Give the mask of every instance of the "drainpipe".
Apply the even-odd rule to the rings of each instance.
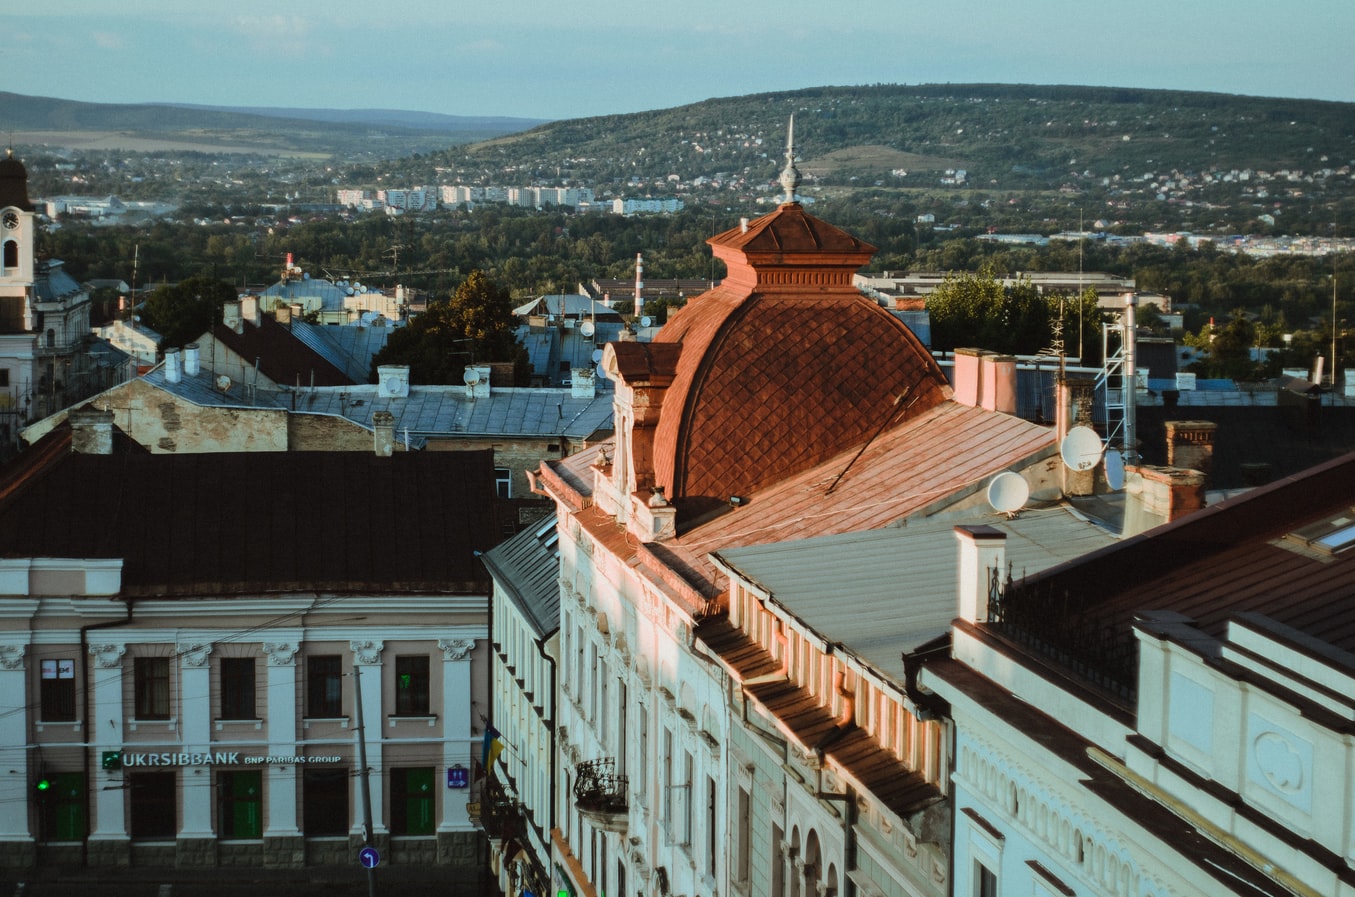
[[[134,599],[124,598],[125,608],[125,619],[91,624],[80,627],[80,653],[82,674],[81,717],[86,727],[85,739],[86,745],[83,755],[83,772],[85,783],[85,801],[86,819],[85,832],[81,842],[81,854],[82,866],[88,866],[88,845],[90,825],[92,816],[94,791],[90,756],[93,743],[94,724],[90,718],[89,705],[92,686],[88,662],[89,651],[87,635],[89,631],[123,626],[132,623]]]

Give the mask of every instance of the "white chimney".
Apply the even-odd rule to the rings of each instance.
[[[380,365],[378,369],[378,395],[383,398],[403,398],[409,396],[409,389],[410,369],[408,365]]]
[[[984,623],[988,621],[990,585],[992,576],[1003,577],[1005,562],[1005,533],[993,527],[984,525],[963,525],[954,527],[959,545],[959,581],[958,590],[959,618],[971,623]]]
[[[200,373],[199,354],[199,347],[197,343],[189,343],[184,347],[183,354],[183,373],[187,376],[196,376]]]
[[[238,299],[225,302],[223,306],[223,317],[222,322],[225,327],[238,334],[243,330],[241,314],[241,304]]]
[[[169,349],[165,351],[164,374],[167,381],[171,383],[177,383],[181,381],[180,360],[180,349]]]
[[[245,296],[240,299],[241,318],[256,327],[261,325],[261,316],[258,296]]]

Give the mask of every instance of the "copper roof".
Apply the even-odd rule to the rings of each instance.
[[[486,593],[488,579],[473,553],[493,545],[493,464],[491,451],[397,453],[387,458],[361,452],[152,455],[138,452],[103,455],[62,452],[58,443],[70,435],[53,432],[23,454],[0,477],[0,557],[123,558],[123,594],[183,596],[269,593],[300,590],[460,593]]]
[[[803,212],[797,204],[786,204],[772,214],[710,239],[711,246],[729,265],[730,275],[720,287],[694,299],[655,336],[654,347],[680,343],[681,349],[654,436],[654,480],[682,507],[712,506],[734,495],[752,492],[815,465],[900,420],[922,414],[946,398],[946,379],[924,346],[898,319],[861,295],[851,284],[852,273],[871,256],[873,247]]]

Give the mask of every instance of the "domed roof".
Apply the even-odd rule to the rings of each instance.
[[[807,213],[796,203],[786,203],[773,213],[709,239],[715,254],[727,261],[728,275],[719,287],[690,301],[655,337],[655,343],[681,343],[673,381],[666,393],[654,437],[654,481],[674,500],[696,506],[745,495],[863,443],[887,427],[933,407],[948,396],[946,379],[927,349],[900,320],[865,297],[852,284],[852,276],[873,254],[875,248]]]
[[[28,197],[27,190],[27,172],[22,162],[14,158],[12,149],[7,149],[5,158],[0,159],[0,208],[16,207],[25,211],[34,211],[35,207]]]

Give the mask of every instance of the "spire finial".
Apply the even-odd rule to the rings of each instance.
[[[786,165],[781,174],[779,179],[781,186],[786,190],[785,203],[795,203],[795,192],[801,182],[800,174],[794,165],[795,155],[793,135],[794,131],[794,113],[790,117],[787,135],[786,156]]]

